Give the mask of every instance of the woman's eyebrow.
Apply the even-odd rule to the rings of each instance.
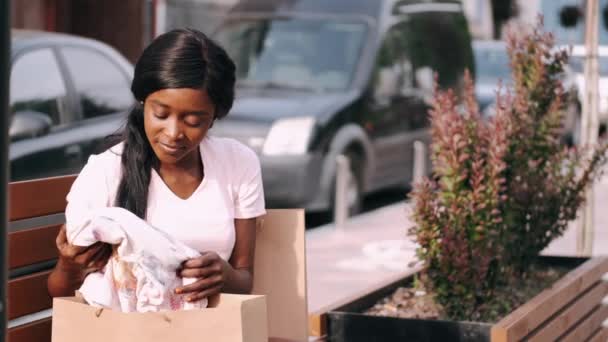
[[[199,111],[195,110],[193,111],[186,111],[185,114],[189,114],[201,116],[211,115],[210,112],[209,112],[205,110],[201,110]],[[156,105],[157,105],[166,109],[170,109],[171,107],[157,100],[153,99],[149,101]]]
[[[190,111],[186,113],[189,114],[201,116],[207,116],[211,115],[210,113],[204,110],[200,110],[202,111]]]
[[[154,104],[160,106],[164,108],[170,108],[169,106],[157,100],[153,100],[155,99],[151,100],[150,101]]]

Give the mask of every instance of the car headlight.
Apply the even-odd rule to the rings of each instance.
[[[274,122],[265,140],[263,148],[263,154],[270,155],[295,155],[305,153],[315,124],[314,118],[310,117],[298,117],[296,118],[290,118],[280,119]]]

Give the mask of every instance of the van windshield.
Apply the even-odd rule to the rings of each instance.
[[[240,19],[230,20],[219,28],[215,36],[216,40],[224,47],[237,65],[237,82],[238,86],[253,87],[300,88],[310,90],[343,90],[349,87],[359,60],[368,26],[362,22],[292,18]]]

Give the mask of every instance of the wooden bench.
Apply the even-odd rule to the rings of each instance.
[[[608,319],[608,306],[604,299],[608,294],[608,279],[603,279],[603,275],[608,273],[608,257],[597,257],[589,260],[554,284],[551,288],[547,289],[491,327],[491,342],[538,341],[608,341],[608,329],[602,323]]]
[[[46,342],[51,340],[51,312],[52,300],[48,294],[46,286],[47,277],[56,263],[57,254],[55,240],[60,227],[64,222],[65,197],[76,177],[72,175],[28,181],[9,183],[9,213],[8,254],[9,280],[7,292],[8,342]],[[287,209],[285,210],[268,210],[268,214],[258,224],[255,261],[254,293],[267,295],[269,323],[269,335],[279,341],[307,341],[307,319],[305,261],[304,214],[303,210]]]

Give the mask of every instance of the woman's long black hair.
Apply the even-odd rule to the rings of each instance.
[[[151,147],[144,130],[144,116],[143,103],[148,95],[162,89],[173,88],[185,88],[204,89],[215,106],[215,120],[224,117],[232,106],[234,98],[235,66],[223,48],[218,45],[201,32],[193,29],[178,29],[160,35],[144,50],[135,67],[131,90],[138,103],[130,111],[122,137],[124,146],[121,158],[122,174],[114,205],[127,209],[143,219],[146,217],[148,192],[152,168],[158,167],[158,160]]]

